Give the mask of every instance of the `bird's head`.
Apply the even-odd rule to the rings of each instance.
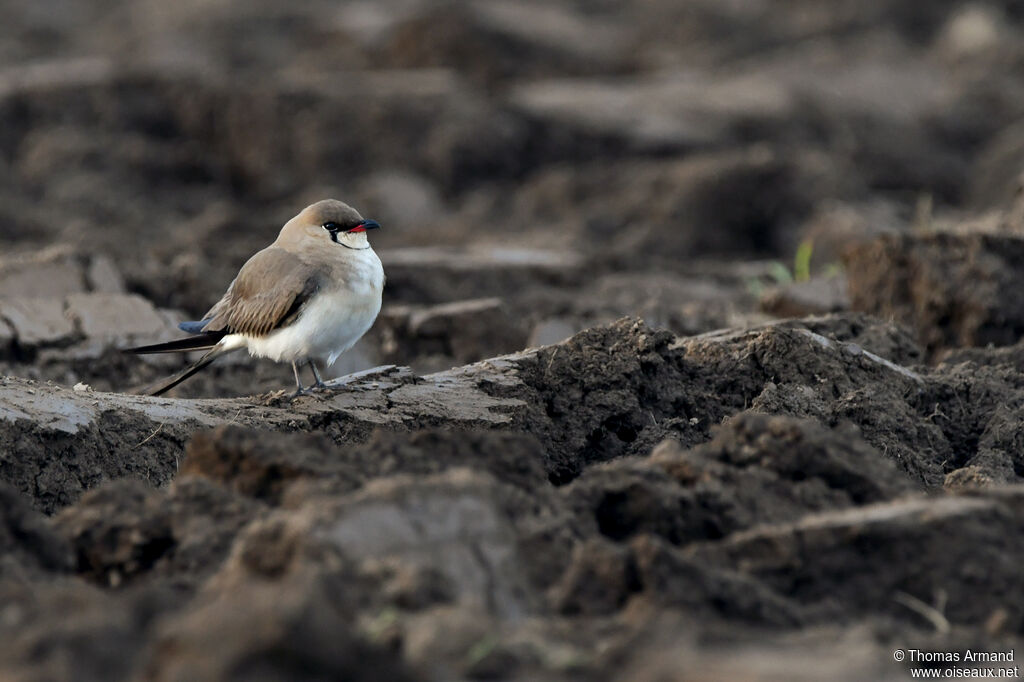
[[[325,248],[345,248],[359,250],[369,248],[366,231],[381,227],[376,221],[364,219],[354,208],[338,200],[328,199],[314,203],[306,208],[284,226],[278,239],[287,241],[298,240]]]

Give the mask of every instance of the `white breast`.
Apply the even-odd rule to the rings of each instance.
[[[384,276],[380,260],[371,248],[356,252],[350,275],[342,287],[321,289],[304,307],[295,322],[264,337],[233,335],[224,339],[225,346],[246,347],[252,356],[268,358],[278,362],[295,362],[310,359],[331,365],[370,329],[380,310]]]

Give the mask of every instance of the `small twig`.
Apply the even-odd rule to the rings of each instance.
[[[944,612],[948,599],[948,595],[946,591],[940,588],[936,591],[935,600],[935,608],[940,612]]]
[[[940,410],[940,403],[936,402],[933,409],[932,413],[925,417],[927,420],[932,421],[934,417],[941,417],[949,421],[949,417],[944,413]]]
[[[935,629],[938,634],[946,634],[950,631],[951,627],[949,622],[943,614],[937,609],[925,603],[919,599],[903,592],[897,592],[894,599],[897,602],[926,619]]]
[[[147,442],[157,435],[157,433],[161,430],[165,423],[160,423],[156,429],[148,436],[134,447],[139,447]]]
[[[550,371],[556,356],[560,348],[556,347],[552,353],[547,366],[545,370],[545,375],[547,375]]]

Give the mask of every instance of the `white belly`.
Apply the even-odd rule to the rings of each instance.
[[[381,296],[383,285],[383,272],[375,255],[365,270],[365,275],[348,282],[344,289],[320,292],[305,306],[296,320],[290,325],[262,337],[231,335],[223,340],[225,347],[246,347],[252,356],[263,357],[279,362],[293,362],[312,360],[331,365],[370,329],[381,308]]]

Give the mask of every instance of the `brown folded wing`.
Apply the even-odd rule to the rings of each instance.
[[[300,309],[319,288],[322,274],[316,269],[304,263],[296,255],[277,247],[269,247],[255,254],[243,267],[225,295],[203,318],[211,320],[203,327],[204,332],[223,331],[230,334],[242,334],[250,336],[263,336],[294,321]]]

